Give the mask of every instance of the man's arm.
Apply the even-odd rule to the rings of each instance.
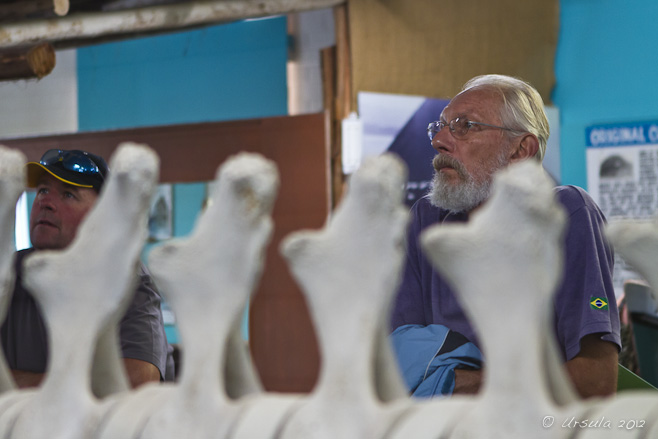
[[[20,370],[11,370],[11,374],[17,387],[20,388],[38,387],[41,383],[46,374],[26,371]]]
[[[160,382],[160,373],[156,366],[148,362],[134,359],[124,358],[123,360],[131,388],[135,388],[148,382],[155,381]],[[38,387],[44,379],[45,374],[19,370],[11,370],[12,376],[18,388],[23,388]]]
[[[616,393],[617,383],[618,359],[618,350],[616,344],[599,339],[601,334],[590,334],[580,339],[580,352],[572,359],[566,362],[566,367],[571,380],[581,397],[586,398],[594,396],[608,396]]]
[[[477,370],[455,369],[455,386],[453,394],[477,394],[479,391],[483,382],[483,370],[481,369]]]
[[[128,377],[132,387],[137,386],[146,382],[159,380],[166,377],[167,344],[161,308],[161,298],[148,272],[144,266],[140,264],[139,277],[139,283],[132,301],[120,323],[119,332],[121,351]]]
[[[128,358],[123,359],[126,371],[130,384],[133,389],[146,383],[154,381],[159,382],[160,380],[160,372],[156,366],[148,362],[140,360]]]
[[[580,340],[581,349],[578,355],[565,363],[570,378],[579,395],[583,398],[598,396],[608,396],[616,393],[617,383],[618,355],[617,345],[600,339],[601,334],[589,334]],[[455,369],[455,385],[454,394],[477,394],[482,384],[483,370],[467,370]]]

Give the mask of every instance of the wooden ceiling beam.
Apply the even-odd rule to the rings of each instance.
[[[4,1],[0,0],[0,27],[6,24],[18,24],[31,20],[46,20],[58,17],[54,8],[54,0],[24,0]],[[191,3],[191,0],[69,0],[69,13],[91,13],[109,11],[129,10],[146,7],[152,7],[169,4],[180,3]]]
[[[57,15],[62,16],[66,15],[69,11],[70,6],[69,1],[70,0],[55,0],[53,1],[54,5],[54,10]]]
[[[24,47],[7,49],[0,52],[0,81],[23,79],[41,78],[49,74],[54,68],[56,61],[55,52],[52,46],[47,43],[42,43],[32,47]]]
[[[19,22],[22,20],[49,17],[54,17],[55,15],[53,8],[53,0],[24,0],[5,3],[0,3],[0,21],[5,22]]]
[[[108,11],[96,13],[72,13],[64,17],[41,20],[34,20],[0,25],[0,48],[32,45],[42,42],[48,42],[57,48],[76,47],[81,41],[87,44],[99,40],[118,39],[121,35],[130,36],[189,28],[250,18],[254,18],[333,7],[345,3],[347,0],[211,0],[188,3],[179,3],[119,11]]]

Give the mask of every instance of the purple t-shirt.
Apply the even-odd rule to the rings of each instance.
[[[616,344],[621,348],[619,318],[612,281],[613,251],[604,236],[605,217],[590,197],[583,189],[572,186],[560,186],[555,189],[558,200],[566,210],[569,221],[565,241],[566,253],[564,275],[554,301],[554,322],[556,338],[564,359],[569,361],[580,352],[580,339],[589,334],[603,333],[602,339]],[[427,198],[422,198],[412,207],[412,221],[409,227],[406,265],[394,308],[391,324],[393,329],[406,324],[441,324],[466,336],[469,340],[478,345],[478,340],[455,295],[445,281],[434,271],[422,252],[418,240],[421,230],[437,223],[468,221],[467,214],[455,214],[432,206]],[[598,308],[589,304],[596,298],[603,298],[609,306]]]

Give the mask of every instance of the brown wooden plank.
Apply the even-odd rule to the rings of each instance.
[[[316,229],[322,227],[329,213],[329,158],[326,129],[328,118],[322,113],[309,115],[224,122],[180,125],[70,134],[30,138],[0,140],[1,144],[22,150],[30,160],[37,160],[45,150],[52,148],[81,149],[109,158],[120,142],[131,141],[147,144],[159,154],[161,161],[160,182],[189,182],[213,179],[218,166],[230,156],[241,151],[257,152],[273,160],[278,166],[281,182],[279,193],[273,212],[275,228],[272,240],[267,250],[265,268],[250,308],[250,340],[253,358],[267,390],[298,392],[310,391],[317,379],[319,355],[310,318],[301,292],[292,277],[279,251],[280,241],[291,232],[303,229]]]
[[[319,366],[319,354],[316,347],[317,342],[306,304],[302,295],[296,292],[295,293],[277,297],[267,296],[261,298],[261,306],[253,307],[250,315],[251,321],[258,322],[264,332],[260,337],[253,337],[250,341],[254,357],[257,352],[265,353],[276,349],[282,356],[276,356],[276,361],[269,361],[274,355],[259,355],[257,362],[261,380],[267,384],[267,390],[281,392],[309,392],[314,386],[317,381]],[[279,319],[280,315],[304,316],[304,318]]]

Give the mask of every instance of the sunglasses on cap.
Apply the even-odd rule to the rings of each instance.
[[[53,165],[59,162],[64,169],[74,172],[90,175],[98,175],[101,179],[105,177],[105,170],[101,170],[98,165],[87,152],[78,150],[66,150],[52,149],[45,152],[41,158],[39,163],[45,166]]]

